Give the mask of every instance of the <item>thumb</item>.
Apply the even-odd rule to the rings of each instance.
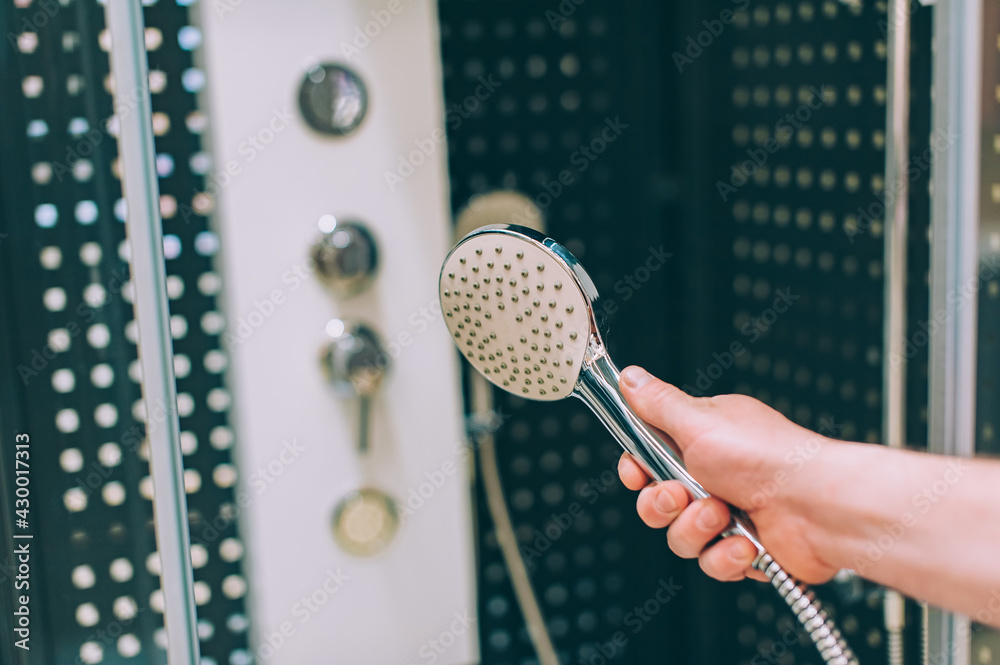
[[[693,424],[692,419],[698,414],[697,400],[675,386],[664,382],[654,377],[638,366],[629,366],[622,372],[619,384],[627,402],[641,419],[666,433],[678,446],[682,452],[688,440],[687,434]]]

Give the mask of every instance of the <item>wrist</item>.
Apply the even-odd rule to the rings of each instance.
[[[878,468],[877,453],[881,452],[881,446],[850,443],[822,436],[812,448],[814,452],[793,471],[782,500],[786,508],[797,517],[802,526],[802,539],[813,556],[831,569],[854,568],[853,556],[860,535],[856,528],[860,516],[856,510],[858,496],[856,491],[861,475]]]

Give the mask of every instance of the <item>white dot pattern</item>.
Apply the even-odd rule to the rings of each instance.
[[[134,622],[159,580],[146,562],[156,555],[151,518],[152,485],[144,456],[144,427],[136,420],[141,368],[136,359],[128,244],[123,223],[128,211],[120,190],[121,167],[115,139],[120,127],[110,95],[107,53],[111,37],[103,25],[103,3],[60,2],[54,17],[35,1],[15,0],[4,10],[14,26],[11,71],[17,73],[15,97],[4,102],[10,118],[24,118],[15,130],[26,149],[11,163],[28,187],[16,237],[29,239],[16,289],[35,304],[20,353],[27,389],[35,395],[39,421],[32,431],[51,453],[36,471],[55,492],[49,508],[63,512],[56,521],[66,541],[46,544],[66,555],[50,558],[34,574],[47,581],[52,596],[43,600],[52,620],[45,633],[53,652],[84,663],[163,661],[159,616]],[[233,500],[235,474],[217,473],[231,464],[232,431],[228,427],[229,394],[224,385],[226,362],[219,339],[225,325],[216,303],[223,286],[213,264],[220,245],[206,218],[215,204],[204,192],[206,171],[189,168],[194,153],[210,170],[212,158],[199,146],[208,121],[196,108],[196,95],[208,82],[193,53],[202,46],[202,33],[188,21],[189,2],[143,2],[151,69],[149,77],[166,260],[171,331],[178,351],[178,388],[193,539],[205,536],[203,519]],[[214,629],[201,644],[205,662],[228,663],[248,645],[245,630],[230,630],[228,618],[243,615],[241,558],[214,556],[222,542],[240,543],[237,523],[232,522],[202,543],[207,555],[196,588],[199,618]],[[117,619],[122,625],[115,635],[94,632]]]

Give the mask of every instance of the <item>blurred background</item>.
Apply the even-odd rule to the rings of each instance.
[[[757,583],[720,584],[668,551],[663,533],[644,528],[615,472],[620,448],[577,400],[540,404],[475,389],[455,353],[437,305],[437,275],[447,250],[463,233],[487,223],[515,223],[543,229],[579,257],[607,302],[610,350],[620,366],[636,363],[695,394],[748,393],[824,436],[967,455],[997,452],[1000,303],[997,156],[1000,151],[1000,2],[885,3],[866,0],[721,0],[661,3],[654,0],[340,0],[324,3],[229,0],[145,0],[143,6],[149,89],[113,92],[104,4],[93,0],[2,0],[0,62],[0,423],[3,550],[0,571],[0,663],[166,663],[147,429],[164,425],[173,410],[143,401],[117,136],[140,95],[150,94],[187,512],[202,665],[322,663],[391,664],[819,663],[818,655],[770,588]],[[922,607],[846,572],[819,590],[863,663],[1000,663],[997,636],[959,617]],[[14,435],[31,435],[31,651],[13,646],[16,601]]]

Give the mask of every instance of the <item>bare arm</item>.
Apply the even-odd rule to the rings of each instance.
[[[623,372],[622,391],[638,415],[670,436],[683,453],[688,469],[715,498],[692,502],[684,487],[673,480],[653,485],[627,454],[618,467],[623,481],[630,489],[641,489],[636,508],[646,524],[658,528],[670,525],[667,542],[682,558],[698,557],[705,572],[724,581],[760,576],[749,567],[756,551],[744,538],[731,538],[705,549],[728,522],[729,512],[723,500],[749,512],[765,547],[792,573],[809,583],[825,582],[840,568],[850,568],[867,578],[927,602],[972,616],[978,622],[1000,626],[1000,462],[981,460],[966,460],[837,441],[801,428],[754,398],[736,395],[696,399],[634,367]]]

